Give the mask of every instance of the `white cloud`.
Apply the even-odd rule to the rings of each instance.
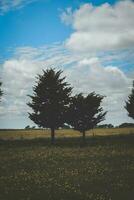
[[[127,90],[128,92],[128,87],[131,83],[131,79],[126,76],[119,68],[111,66],[103,67],[100,62],[98,58],[94,57],[96,58],[84,59],[80,61],[73,67],[66,70],[67,75],[69,76],[71,81],[73,81],[73,84],[78,83],[78,84],[76,88],[78,92],[78,88],[79,90],[84,92],[84,93],[90,92],[94,90],[98,92],[100,92],[105,95],[109,95],[114,92],[114,94],[120,93],[126,93]],[[79,84],[79,88],[78,86]]]
[[[16,118],[20,117],[27,116],[28,108],[26,105],[27,101],[28,103],[28,98],[27,96],[31,90],[32,88],[32,84],[34,84],[34,77],[38,70],[37,63],[29,60],[21,59],[10,59],[12,60],[5,61],[3,65],[2,74],[2,79],[3,85],[2,85],[4,93],[3,97],[2,98],[0,109],[0,117],[1,119],[12,118]]]
[[[38,0],[1,0],[0,3],[0,14],[3,14],[11,10],[19,9],[27,5],[28,4],[29,4],[36,1]]]
[[[134,60],[134,55],[133,51],[134,45],[134,2],[130,1],[120,1],[112,6],[107,3],[96,7],[91,4],[84,4],[78,9],[74,11],[69,7],[61,16],[62,21],[68,25],[71,24],[74,30],[74,31],[65,43],[66,44],[56,43],[52,45],[44,46],[38,48],[28,47],[21,47],[16,49],[13,57],[3,62],[1,70],[1,78],[2,78],[4,94],[0,106],[0,123],[6,124],[8,119],[14,123],[25,124],[20,121],[25,121],[25,123],[29,123],[29,121],[23,119],[28,119],[27,113],[29,109],[26,103],[30,100],[27,96],[27,94],[32,94],[32,88],[35,83],[35,76],[48,67],[54,67],[57,69],[63,69],[69,83],[71,83],[74,88],[74,93],[82,92],[85,94],[95,91],[95,92],[106,96],[103,103],[104,109],[109,111],[106,118],[106,123],[111,123],[118,124],[127,121],[131,121],[131,119],[127,117],[127,114],[124,108],[125,101],[131,89],[133,75],[133,71],[129,76],[123,72],[122,68],[128,66],[133,69]],[[27,4],[37,0],[12,0],[14,1],[6,0],[0,0],[0,11],[2,14],[10,10],[21,8]],[[0,128],[6,125],[0,124]]]
[[[69,69],[65,71],[69,81],[71,82],[74,87],[75,93],[83,92],[85,95],[93,91],[94,91],[99,94],[106,96],[103,103],[104,109],[108,111],[108,113],[106,117],[107,123],[109,123],[118,124],[127,121],[133,122],[132,121],[131,119],[127,117],[127,113],[125,109],[124,110],[125,101],[127,97],[131,90],[130,86],[132,85],[132,79],[131,79],[125,75],[123,71],[116,67],[110,66],[105,67],[101,64],[99,59],[95,57],[95,58],[88,59],[84,59],[78,62],[76,65]]]
[[[60,15],[62,22],[66,24],[67,25],[68,25],[72,24],[73,18],[73,12],[71,7],[70,7],[65,10],[67,11],[63,11],[61,15]]]
[[[66,42],[68,48],[77,52],[83,52],[85,53],[93,51],[100,51],[117,49],[121,49],[134,48],[134,2],[132,1],[127,0],[123,1],[117,1],[115,5],[111,5],[107,3],[101,5],[96,7],[89,3],[83,5],[78,9],[72,12],[70,8],[62,14],[61,19],[67,24],[71,24],[74,30],[70,37]]]
[[[0,108],[0,119],[13,117],[18,118],[25,116],[27,117],[27,113],[29,109],[29,107],[25,104],[30,100],[27,96],[28,94],[32,94],[32,88],[35,83],[36,78],[37,74],[41,74],[42,73],[42,69],[45,69],[49,67],[54,67],[58,69],[63,69],[63,66],[66,66],[73,62],[77,60],[75,57],[70,57],[69,55],[62,46],[61,44],[54,44],[51,46],[46,46],[39,48],[25,47],[21,48],[17,48],[13,58],[10,59],[4,62],[1,69],[1,78],[3,83],[2,87],[3,87],[4,94],[1,101]],[[0,123],[4,123],[1,120]],[[0,124],[1,127],[3,125],[1,124]]]
[[[63,69],[64,73],[67,77],[67,81],[74,87],[74,93],[82,92],[85,94],[95,91],[97,93],[107,96],[104,101],[104,109],[109,111],[106,119],[108,123],[118,124],[125,121],[130,121],[124,108],[124,103],[127,97],[130,92],[130,87],[132,84],[132,79],[127,76],[121,69],[112,65],[107,65],[105,68],[103,65],[100,58],[96,57],[89,56],[85,56],[78,54],[74,54],[65,49],[63,45],[59,44],[55,44],[51,46],[46,46],[38,48],[25,47],[16,49],[15,55],[10,59],[4,62],[2,68],[1,72],[1,76],[3,84],[4,95],[2,101],[0,105],[0,123],[4,123],[8,119],[10,119],[8,123],[14,119],[14,123],[20,123],[21,119],[23,125],[24,118],[28,119],[27,111],[29,111],[29,107],[25,104],[30,100],[27,94],[32,94],[32,88],[35,83],[35,76],[41,73],[42,69],[45,69],[49,67],[54,67],[57,69]],[[24,127],[29,121],[25,121],[25,125],[22,126]],[[0,124],[0,128],[5,125]]]

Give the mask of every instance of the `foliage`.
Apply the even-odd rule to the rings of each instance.
[[[133,127],[134,127],[134,123],[121,123],[123,124],[119,125],[119,129],[120,128]]]
[[[46,128],[50,128],[51,130],[52,142],[54,141],[54,132],[56,128],[62,127],[65,122],[65,115],[70,99],[70,97],[72,89],[66,81],[65,83],[65,77],[61,77],[62,71],[60,70],[56,72],[54,69],[47,69],[45,72],[43,69],[43,75],[38,75],[37,79],[37,83],[38,84],[33,87],[34,94],[33,96],[29,95],[29,96],[32,100],[33,101],[27,104],[33,109],[33,113],[29,113],[29,118],[33,121],[40,127]]]
[[[25,128],[26,130],[35,129],[37,127],[33,126],[31,128],[28,124]]]
[[[115,127],[111,124],[104,124],[100,125],[97,125],[96,128],[113,128]]]
[[[71,129],[71,127],[69,125],[65,124],[62,126],[62,129]]]
[[[133,82],[133,87],[131,93],[128,97],[128,99],[126,103],[126,106],[125,107],[128,112],[128,116],[134,119],[134,80]]]
[[[30,126],[28,125],[24,128],[26,129],[30,129]]]
[[[103,112],[102,106],[101,108],[100,105],[104,97],[93,92],[93,93],[88,94],[85,98],[81,93],[73,97],[72,98],[69,108],[67,116],[67,120],[68,122],[74,129],[79,131],[83,133],[83,137],[85,137],[85,131],[92,129],[99,123],[104,120],[106,113],[107,112]]]

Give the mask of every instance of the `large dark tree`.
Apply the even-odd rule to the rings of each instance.
[[[126,103],[126,106],[125,107],[128,112],[128,116],[134,119],[134,80],[133,82],[133,87],[131,93],[128,97],[128,99]]]
[[[72,89],[66,81],[65,83],[65,77],[61,77],[62,71],[60,70],[56,72],[54,69],[47,69],[45,72],[43,69],[43,75],[38,75],[37,79],[37,83],[33,88],[34,93],[33,96],[29,95],[32,100],[33,101],[27,104],[33,109],[33,113],[29,113],[29,115],[30,119],[36,123],[39,127],[50,128],[51,130],[51,140],[53,144],[55,137],[55,129],[62,127],[65,122],[65,114],[67,110],[70,99],[70,97]]]
[[[88,130],[92,129],[100,122],[104,120],[106,113],[107,112],[103,112],[103,109],[100,105],[104,97],[94,93],[94,92],[89,94],[85,97],[81,94],[79,94],[73,97],[69,107],[68,112],[67,120],[70,125],[76,130],[80,131],[81,132],[83,136],[83,140],[85,141],[85,132]]]

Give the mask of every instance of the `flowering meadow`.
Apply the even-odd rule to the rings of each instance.
[[[84,145],[80,137],[57,137],[56,140],[55,145],[51,145],[49,138],[22,139],[18,140],[0,140],[0,199],[3,200],[75,200],[128,200],[133,199],[134,193],[134,134],[125,134],[121,135],[87,137]]]

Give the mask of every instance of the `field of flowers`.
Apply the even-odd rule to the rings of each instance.
[[[55,145],[51,146],[49,138],[38,139],[40,138],[28,140],[25,139],[21,140],[0,140],[0,199],[3,200],[131,200],[134,196],[134,134],[125,135],[124,133],[123,135],[87,137],[86,144],[82,143],[81,138],[76,137],[68,138],[57,138]]]

